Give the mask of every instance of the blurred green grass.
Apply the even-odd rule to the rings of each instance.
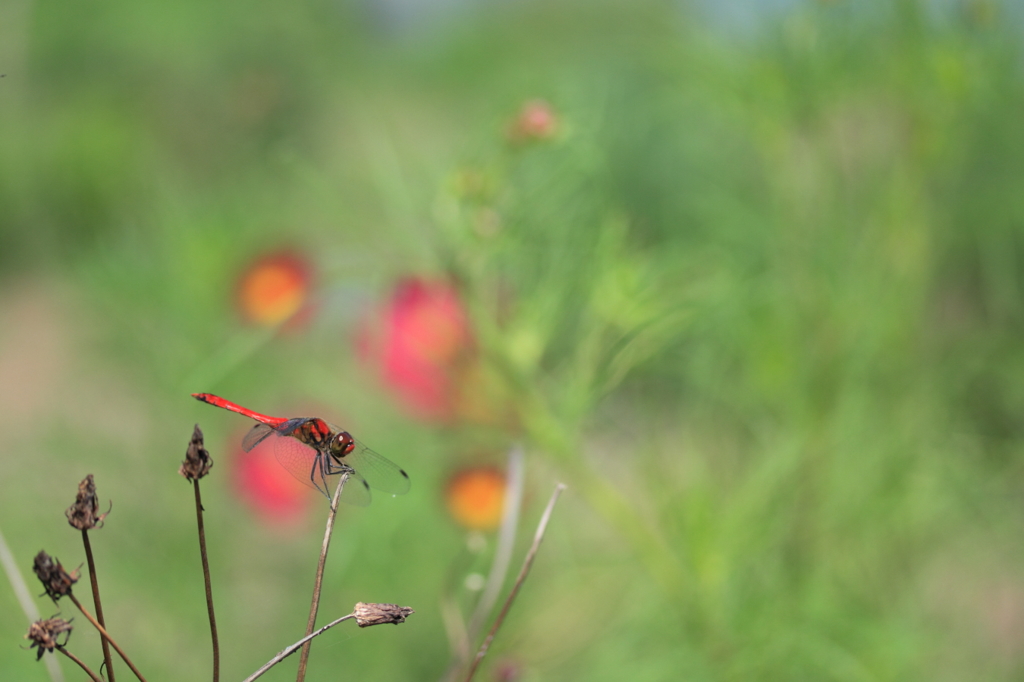
[[[350,343],[362,306],[408,272],[454,272],[480,327],[481,342],[522,418],[530,482],[518,553],[556,479],[570,484],[532,575],[478,679],[491,679],[501,661],[520,665],[523,679],[1011,680],[1024,674],[1024,577],[1020,568],[1024,355],[1021,351],[1024,142],[1020,23],[997,3],[963,2],[943,14],[908,0],[888,4],[806,3],[745,38],[722,36],[666,3],[533,3],[473,9],[431,28],[388,28],[369,21],[363,5],[176,4],[172,13],[117,1],[100,7],[11,2],[0,25],[0,401],[10,425],[0,458],[0,524],[22,566],[41,548],[76,566],[82,553],[61,515],[86,472],[115,508],[94,540],[110,629],[151,677],[200,678],[207,672],[208,643],[188,491],[174,474],[197,420],[218,463],[206,493],[225,680],[245,676],[302,632],[321,521],[286,531],[267,529],[234,499],[227,481],[237,420],[194,403],[187,393],[208,389],[266,411],[317,403],[414,477],[410,495],[345,514],[329,560],[323,617],[345,613],[355,601],[398,602],[418,610],[402,627],[334,631],[314,646],[309,678],[439,679],[449,658],[437,601],[465,539],[442,511],[443,480],[477,448],[509,436],[432,428],[403,417],[356,364]],[[270,336],[243,326],[232,306],[233,282],[255,255],[282,245],[313,254],[321,274],[319,315],[303,333]],[[0,667],[10,679],[43,679],[43,668],[16,646],[27,627],[9,590],[0,588]],[[505,142],[504,130],[524,100],[551,101],[560,121],[555,139],[519,148]],[[78,619],[71,650],[94,657],[99,647]],[[452,178],[482,178],[471,192]],[[266,679],[286,679],[287,664]]]

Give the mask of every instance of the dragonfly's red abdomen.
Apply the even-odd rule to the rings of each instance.
[[[215,395],[207,393],[195,393],[191,396],[203,402],[235,412],[272,427],[278,427],[290,420],[284,418],[277,418],[257,413],[232,402]]]

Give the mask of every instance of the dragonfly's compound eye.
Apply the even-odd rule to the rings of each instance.
[[[346,432],[341,432],[335,436],[331,443],[331,451],[332,455],[340,459],[351,453],[355,447],[355,442],[351,435]]]

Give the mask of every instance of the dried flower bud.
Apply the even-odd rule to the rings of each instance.
[[[44,551],[39,551],[34,560],[33,570],[44,586],[45,594],[56,602],[61,597],[70,594],[72,585],[78,581],[79,577],[77,570],[70,574],[66,572],[58,560],[50,556]]]
[[[397,624],[405,621],[408,615],[414,613],[414,609],[393,604],[369,603],[360,602],[355,605],[354,612],[359,628],[389,623]]]
[[[93,475],[89,474],[79,485],[75,503],[65,511],[70,525],[80,530],[88,530],[102,525],[103,520],[109,512],[102,514],[97,514],[99,506]]]
[[[200,427],[196,423],[186,454],[186,458],[178,472],[190,481],[197,480],[207,475],[213,464],[212,458],[204,446],[203,435]]]
[[[59,648],[66,645],[72,629],[71,622],[55,617],[50,619],[37,621],[31,624],[25,638],[31,640],[30,648],[38,647],[37,661],[41,659],[45,651],[53,652],[54,648]],[[60,634],[66,634],[64,643],[58,643],[57,638]]]

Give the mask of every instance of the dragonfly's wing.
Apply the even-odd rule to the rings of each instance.
[[[293,434],[295,430],[311,419],[303,416],[298,418],[293,418],[286,421],[275,427],[275,431],[282,436],[288,436]]]
[[[350,467],[359,473],[369,485],[378,490],[396,495],[407,493],[410,488],[410,480],[408,474],[394,463],[356,441],[356,446],[352,453],[343,458],[342,465]]]
[[[370,504],[371,496],[368,485],[361,475],[348,467],[335,465],[329,468],[320,464],[325,461],[315,448],[311,447],[292,437],[281,436],[277,430],[272,430],[275,457],[282,466],[295,478],[307,486],[317,490],[331,500],[337,480],[332,477],[348,470],[350,476],[339,498],[344,502],[358,506],[366,506]]]
[[[344,502],[352,505],[365,507],[369,505],[372,498],[370,488],[366,480],[357,472],[353,471],[349,471],[349,477],[341,494],[339,499]],[[341,471],[337,470],[333,473],[341,473]]]
[[[243,439],[242,444],[243,451],[249,452],[250,451],[274,432],[273,428],[265,424],[259,423],[252,428]]]
[[[311,488],[320,489],[322,485],[319,462],[319,455],[317,450],[293,438],[280,435],[276,433],[273,439],[275,457],[281,465],[284,468],[298,480]]]

